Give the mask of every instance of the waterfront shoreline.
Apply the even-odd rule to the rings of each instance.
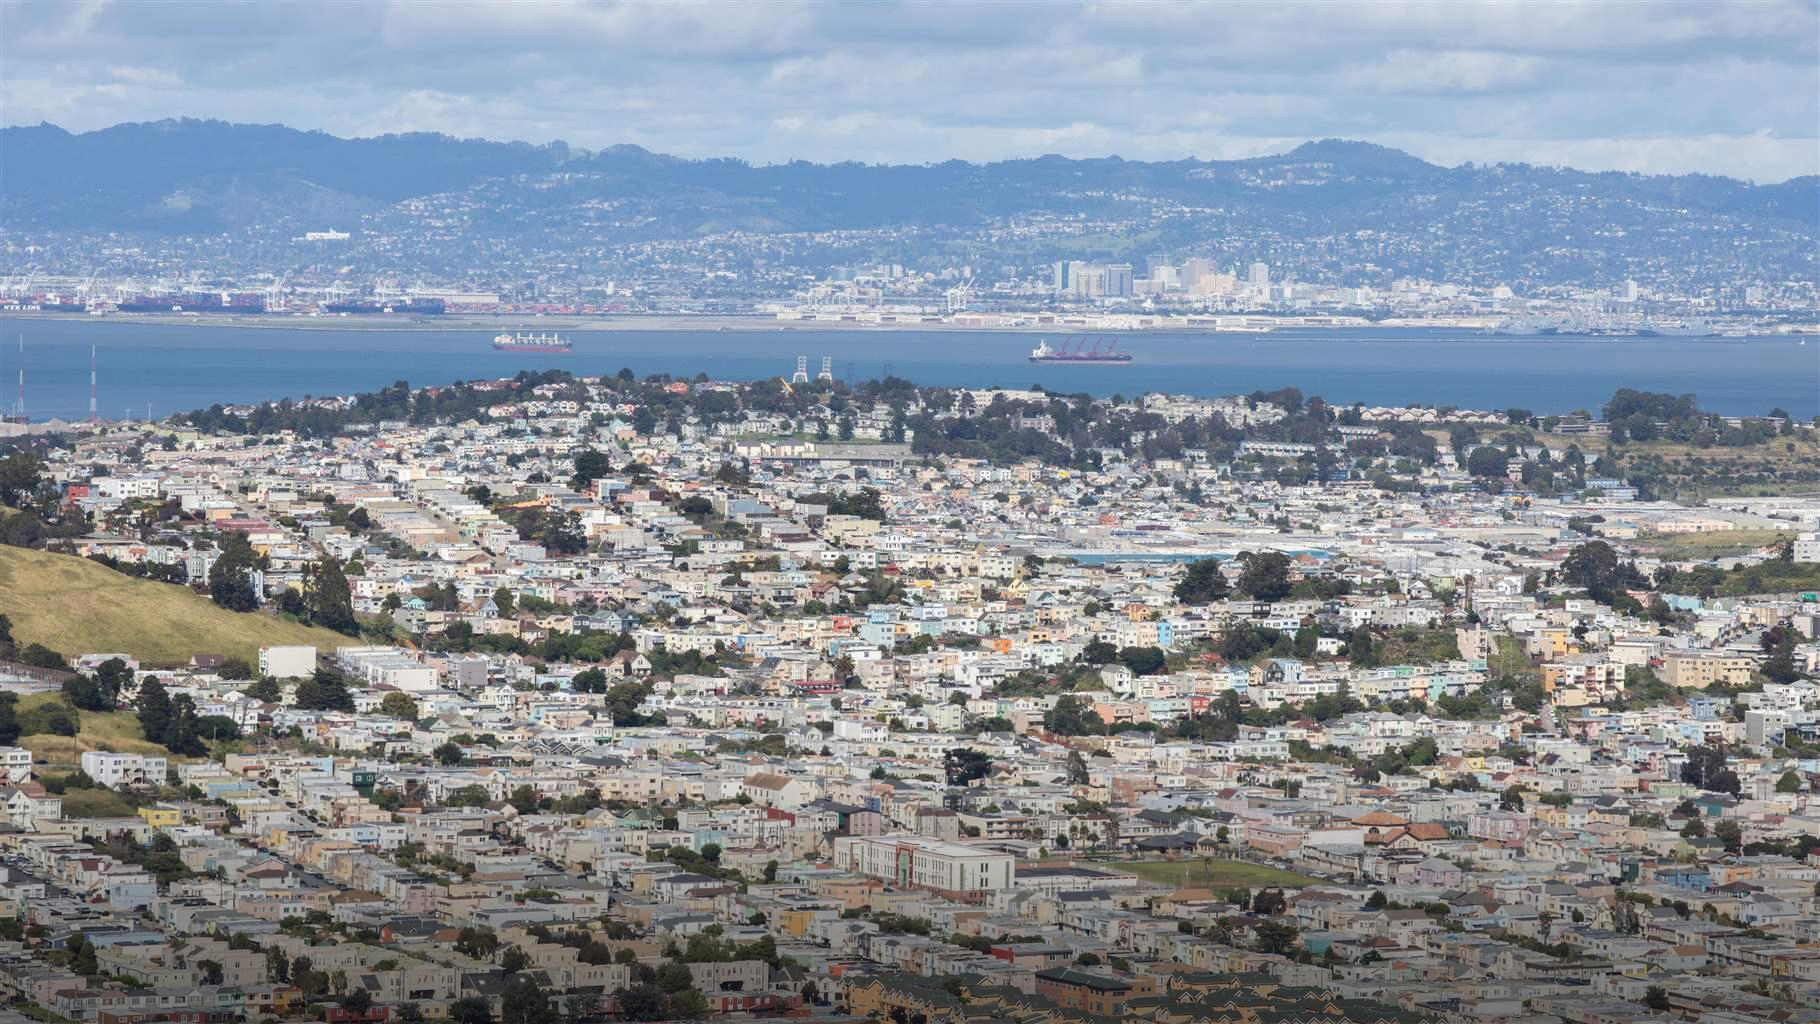
[[[447,314],[438,316],[362,315],[317,316],[290,314],[231,315],[131,314],[78,315],[23,310],[0,311],[0,325],[17,322],[153,327],[341,332],[418,333],[543,329],[593,333],[736,333],[766,335],[839,331],[872,334],[942,333],[1000,334],[1018,336],[1065,335],[1107,336],[1188,335],[1227,338],[1260,337],[1296,332],[1410,332],[1414,335],[1449,332],[1448,342],[1467,341],[1458,334],[1503,342],[1548,341],[1628,343],[1668,340],[1733,344],[1748,342],[1803,341],[1808,334],[1820,335],[1820,325],[1791,325],[1785,330],[1696,337],[1626,334],[1563,334],[1547,335],[1494,334],[1475,323],[1404,320],[1335,324],[1289,320],[1263,328],[1216,327],[1173,323],[1136,327],[1094,326],[1070,323],[1018,324],[967,324],[944,321],[877,322],[820,320],[781,320],[766,316],[666,314]]]
[[[1816,412],[1814,381],[1820,377],[1820,346],[1805,350],[1792,338],[1762,340],[1611,337],[1493,337],[1462,329],[1288,329],[1266,334],[1151,330],[1098,335],[1134,355],[1134,363],[1107,366],[1029,363],[1036,333],[961,329],[784,329],[755,320],[620,318],[605,330],[541,321],[528,329],[559,332],[573,343],[571,352],[535,354],[496,351],[490,342],[503,325],[440,318],[432,323],[349,322],[357,318],[266,318],[259,324],[196,318],[152,320],[136,316],[17,319],[7,326],[25,339],[25,410],[35,419],[81,417],[88,409],[91,349],[97,350],[99,407],[104,412],[186,409],[375,390],[401,378],[422,384],[509,377],[524,371],[565,370],[582,376],[620,371],[739,381],[790,375],[800,358],[813,373],[823,359],[843,381],[899,376],[928,386],[1019,389],[1040,386],[1059,393],[1158,393],[1214,397],[1293,387],[1336,404],[1392,405],[1439,403],[1468,408],[1522,407],[1555,414],[1598,407],[1619,387],[1671,393],[1698,392],[1711,408],[1733,415],[1760,415],[1779,405],[1804,419]],[[8,336],[0,346],[0,379],[10,383],[18,360]]]
[[[264,329],[406,332],[425,331],[524,329],[532,326],[590,332],[720,331],[769,334],[802,331],[862,331],[871,333],[944,332],[1026,334],[1115,334],[1186,333],[1235,336],[1271,333],[1276,330],[1372,330],[1377,329],[1458,330],[1475,328],[1443,323],[1327,324],[1288,323],[1268,331],[1167,324],[1155,327],[1121,328],[1075,324],[983,325],[936,321],[877,322],[821,320],[783,320],[766,316],[663,314],[449,314],[434,316],[371,315],[319,316],[287,314],[237,315],[233,314],[181,315],[150,313],[88,315],[31,311],[0,311],[0,322],[21,321],[121,325]]]

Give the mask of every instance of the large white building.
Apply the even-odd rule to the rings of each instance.
[[[161,785],[166,784],[168,765],[165,757],[91,751],[81,754],[81,769],[100,785],[109,788],[118,788],[122,786]]]
[[[259,651],[258,671],[261,676],[279,679],[300,678],[308,677],[315,671],[317,662],[317,649],[312,645],[276,645],[263,647]]]
[[[863,876],[884,880],[898,886],[929,890],[960,901],[980,901],[992,893],[1013,887],[1014,856],[991,848],[908,835],[889,835],[872,837],[837,837],[834,842],[834,859],[837,867]]]
[[[0,746],[0,782],[12,785],[33,781],[33,755],[29,749],[7,746]]]

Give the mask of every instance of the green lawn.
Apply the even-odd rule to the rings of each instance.
[[[234,613],[183,587],[125,576],[89,559],[0,545],[0,613],[9,616],[15,639],[21,646],[36,642],[70,657],[84,653],[123,652],[150,663],[177,663],[197,653],[218,653],[256,663],[259,646],[308,643],[326,649],[357,642],[339,634],[261,613]]]
[[[1268,866],[1237,860],[1186,858],[1175,861],[1108,862],[1104,866],[1113,870],[1136,875],[1150,882],[1186,887],[1228,888],[1297,887],[1321,883],[1320,879]]]

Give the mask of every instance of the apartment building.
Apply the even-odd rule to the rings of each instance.
[[[1012,854],[963,843],[947,842],[920,836],[891,835],[866,837],[840,837],[835,840],[835,862],[838,867],[869,877],[889,881],[898,886],[929,890],[959,901],[979,902],[992,893],[1013,887],[1014,858]]]
[[[81,754],[81,769],[100,785],[109,788],[119,788],[125,786],[163,785],[167,777],[168,763],[165,757],[92,751]]]

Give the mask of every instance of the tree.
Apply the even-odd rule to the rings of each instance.
[[[1706,791],[1729,793],[1735,795],[1741,791],[1741,784],[1736,774],[1727,767],[1727,759],[1723,749],[1701,745],[1690,749],[1681,771],[1681,781],[1697,786]]]
[[[311,597],[311,616],[316,623],[329,629],[349,635],[358,635],[359,629],[353,610],[350,587],[341,563],[334,558],[325,556],[317,565],[314,573]]]
[[[1044,727],[1052,733],[1063,736],[1084,735],[1104,735],[1106,730],[1105,723],[1098,713],[1082,704],[1081,700],[1070,693],[1059,698],[1054,706],[1044,713]]]
[[[18,695],[10,692],[0,693],[0,745],[13,745],[21,734],[22,727],[17,714]]]
[[[340,999],[340,1005],[343,1009],[356,1016],[365,1016],[371,1008],[372,1002],[371,994],[365,988],[357,988]]]
[[[353,697],[347,688],[345,680],[340,674],[326,670],[319,669],[297,686],[294,696],[294,703],[297,708],[304,710],[335,711],[353,712],[355,708]]]
[[[639,983],[616,993],[616,1001],[622,1018],[631,1021],[647,1022],[665,1019],[666,1005],[665,995],[655,984]]]
[[[454,1001],[448,1007],[448,1018],[455,1024],[492,1024],[492,1015],[490,1005],[486,997],[468,996]]]
[[[1713,828],[1713,835],[1723,843],[1728,852],[1739,853],[1742,845],[1742,830],[1738,820],[1727,818],[1717,821]]]
[[[99,968],[95,946],[84,937],[73,938],[70,947],[70,968],[74,973],[86,976],[98,974]]]
[[[1174,587],[1174,596],[1178,602],[1189,605],[1203,605],[1225,598],[1229,592],[1229,587],[1216,559],[1209,558],[1195,561],[1189,564],[1183,577]]]
[[[1775,787],[1776,792],[1788,794],[1798,793],[1807,788],[1801,776],[1791,768],[1780,776]]]
[[[1090,783],[1090,773],[1084,757],[1079,750],[1071,749],[1066,760],[1066,779],[1069,785],[1086,785]]]
[[[1382,910],[1388,905],[1388,898],[1382,890],[1375,890],[1366,902],[1366,906],[1374,910]]]
[[[445,798],[445,805],[451,807],[478,807],[486,805],[491,801],[491,797],[486,788],[478,784],[470,784],[456,789]]]
[[[409,721],[415,721],[418,716],[418,707],[415,701],[407,694],[400,692],[394,692],[386,695],[382,700],[379,706],[379,711],[386,716]]]
[[[1466,467],[1469,475],[1479,478],[1505,477],[1511,455],[1496,446],[1482,445],[1473,450],[1468,457]]]
[[[1252,898],[1250,910],[1261,916],[1276,915],[1286,912],[1288,905],[1287,900],[1281,889],[1262,889]]]
[[[528,784],[515,787],[511,792],[508,798],[508,803],[521,814],[530,814],[536,812],[538,805],[538,798],[533,786]]]
[[[551,1003],[550,997],[532,977],[526,974],[514,974],[507,983],[501,995],[500,1024],[558,1024],[561,1016]]]
[[[571,480],[571,486],[578,491],[587,490],[594,480],[604,477],[613,471],[607,455],[591,447],[584,446],[576,451],[574,458],[574,474]]]
[[[1768,655],[1762,663],[1761,668],[1762,674],[1772,682],[1784,684],[1795,682],[1805,674],[1795,661],[1796,631],[1782,626],[1777,626],[1766,632],[1763,641]]]
[[[587,536],[578,512],[572,511],[549,515],[545,517],[539,539],[549,552],[563,554],[580,554],[586,550]]]
[[[1277,955],[1287,955],[1296,948],[1299,931],[1294,925],[1268,920],[1260,920],[1253,925],[1253,931],[1256,937],[1256,948],[1258,952]]]
[[[661,991],[668,994],[682,991],[693,986],[693,976],[687,964],[674,961],[670,961],[657,969],[654,982]]]
[[[947,783],[952,786],[964,786],[989,774],[993,766],[992,760],[984,753],[968,748],[957,747],[947,750],[944,755],[944,767]]]
[[[143,734],[148,741],[162,744],[169,729],[172,718],[172,706],[168,692],[156,676],[150,676],[139,688],[136,700],[138,708],[137,717],[141,725]]]
[[[1167,660],[1165,653],[1161,648],[1154,646],[1131,646],[1120,649],[1118,661],[1135,675],[1149,675],[1163,670]]]
[[[1561,579],[1569,585],[1582,588],[1597,601],[1609,604],[1617,589],[1631,582],[1630,576],[1635,573],[1634,568],[1620,563],[1616,552],[1606,541],[1595,540],[1576,545],[1561,564]]]
[[[0,459],[0,505],[18,508],[38,491],[43,481],[44,464],[36,455],[22,451],[15,451]]]
[[[1081,661],[1090,665],[1102,665],[1112,663],[1118,659],[1118,648],[1111,643],[1097,639],[1088,642],[1084,647],[1080,656]]]
[[[464,927],[459,930],[454,946],[456,952],[476,959],[489,960],[498,949],[500,944],[497,935],[490,929],[484,928]]]
[[[1655,985],[1647,986],[1642,1004],[1653,1012],[1661,1013],[1669,1011],[1672,1007],[1668,993],[1664,987]]]
[[[252,574],[257,567],[256,557],[245,532],[231,531],[222,536],[219,555],[207,573],[211,599],[217,604],[232,611],[251,612],[259,606],[259,599],[254,587]]]
[[[1242,556],[1245,565],[1238,582],[1238,589],[1256,600],[1266,602],[1277,602],[1288,596],[1292,588],[1289,578],[1290,561],[1286,555],[1273,551],[1260,552],[1249,552]]]
[[[252,699],[266,703],[281,703],[283,695],[282,688],[276,679],[269,677],[264,677],[254,681],[244,688],[243,692]]]

